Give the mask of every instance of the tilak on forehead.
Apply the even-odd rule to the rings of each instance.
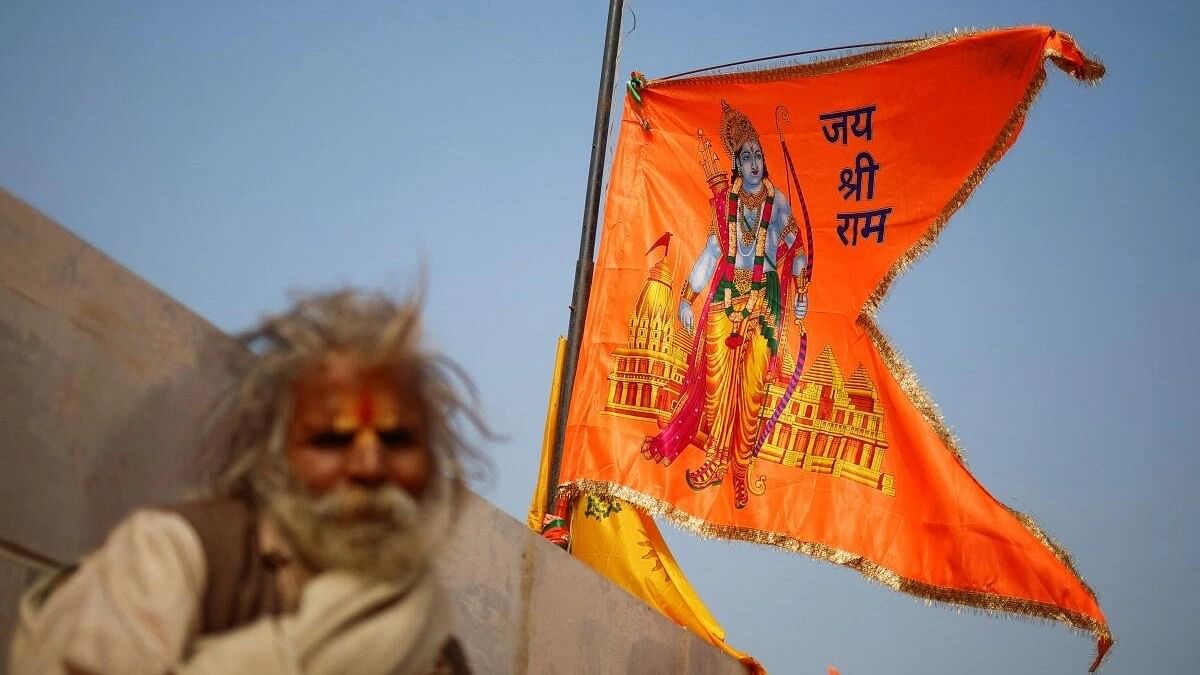
[[[358,393],[357,407],[358,425],[365,427],[373,426],[375,419],[375,407],[373,393],[370,387],[362,387]]]
[[[379,400],[381,396],[399,399],[395,402],[402,404],[404,397],[395,395],[399,392],[383,392],[379,382],[361,385],[353,395],[353,400],[344,402],[348,405],[340,406],[339,413],[334,421],[334,425],[338,430],[345,431],[364,428],[370,428],[387,431],[398,424],[395,413],[388,413],[388,404]]]
[[[347,379],[331,378],[328,372],[318,376],[316,381],[311,380],[300,385],[304,389],[317,396],[316,401],[323,401],[322,405],[332,417],[331,426],[337,432],[349,432],[364,428],[389,429],[397,424],[396,411],[389,411],[389,401],[399,404],[409,404],[392,377],[377,371],[355,369]],[[297,404],[303,406],[315,400],[301,394]]]

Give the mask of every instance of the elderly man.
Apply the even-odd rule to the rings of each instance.
[[[255,356],[225,412],[229,434],[211,500],[137,511],[113,531],[104,545],[75,567],[33,588],[23,600],[11,657],[13,675],[29,673],[253,673],[362,674],[467,672],[461,650],[449,635],[448,609],[430,569],[432,546],[453,525],[462,491],[461,460],[474,452],[461,430],[463,420],[488,433],[457,385],[464,382],[451,362],[421,349],[418,307],[412,302],[398,304],[381,295],[345,292],[302,299],[288,313],[267,319],[244,339]]]

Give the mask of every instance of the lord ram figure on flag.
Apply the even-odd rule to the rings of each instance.
[[[750,485],[761,418],[765,406],[767,378],[779,371],[780,340],[785,334],[789,313],[799,323],[807,313],[807,260],[788,198],[770,180],[759,135],[752,121],[722,99],[720,134],[732,166],[731,183],[719,180],[723,174],[710,175],[712,219],[707,240],[683,286],[678,306],[679,323],[685,331],[700,336],[684,378],[683,395],[677,403],[671,420],[659,434],[645,440],[642,452],[647,458],[669,466],[689,443],[703,448],[704,461],[684,474],[688,485],[696,491],[721,484],[727,478],[732,481],[735,507],[745,508],[751,491],[762,494],[762,480]],[[692,304],[702,293],[704,298],[698,322]]]
[[[627,97],[611,175],[602,236],[570,401],[559,484],[565,493],[615,496],[703,535],[774,545],[851,567],[875,581],[925,599],[1063,622],[1094,634],[1102,654],[1112,641],[1097,600],[1066,553],[1034,521],[995,499],[968,471],[956,441],[917,378],[877,325],[875,314],[895,279],[933,245],[939,233],[1015,141],[1051,62],[1081,81],[1096,81],[1104,71],[1066,35],[1044,26],[928,37],[825,61],[750,72],[652,80]]]

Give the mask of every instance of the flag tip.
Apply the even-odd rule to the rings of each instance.
[[[1089,673],[1096,672],[1113,644],[1113,640],[1108,637],[1100,637],[1097,642],[1097,655],[1095,659],[1092,663],[1089,669]]]

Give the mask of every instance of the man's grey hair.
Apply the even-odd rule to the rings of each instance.
[[[387,368],[410,393],[424,425],[424,440],[434,462],[430,485],[436,494],[429,496],[457,503],[462,496],[464,467],[477,472],[488,468],[467,433],[468,429],[487,439],[493,436],[478,412],[478,397],[467,374],[449,358],[425,347],[422,336],[420,296],[398,299],[381,292],[342,290],[336,292],[300,296],[286,312],[264,318],[259,325],[239,337],[251,352],[248,368],[243,370],[239,389],[225,402],[221,428],[220,453],[213,489],[218,494],[257,501],[270,491],[283,488],[289,480],[285,452],[293,408],[291,385],[297,378],[321,367],[331,353],[354,354],[366,369]]]

